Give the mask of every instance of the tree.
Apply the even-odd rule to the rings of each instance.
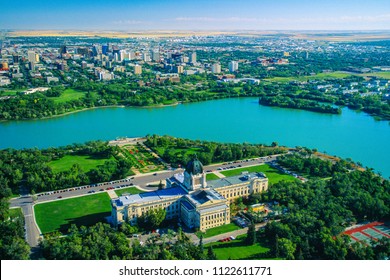
[[[256,229],[254,223],[251,223],[248,228],[247,236],[246,239],[246,243],[249,245],[253,245],[255,244],[257,240],[256,235]]]
[[[210,260],[216,260],[217,258],[217,257],[214,251],[212,246],[210,246],[209,248],[208,246],[207,258]]]
[[[295,249],[296,251],[296,246],[291,240],[284,238],[280,238],[278,241],[278,245],[280,257],[284,258],[288,260],[292,260],[296,258],[294,258]]]
[[[138,225],[143,228],[149,230],[155,229],[160,226],[160,225],[164,220],[166,216],[166,213],[165,209],[160,208],[158,209],[154,209],[150,210],[142,215],[138,218]]]
[[[158,185],[158,190],[162,190],[164,186],[162,182],[162,181],[161,179]]]

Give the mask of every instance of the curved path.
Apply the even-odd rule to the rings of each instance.
[[[84,186],[72,188],[59,193],[43,194],[38,194],[37,200],[33,203],[32,196],[24,196],[10,200],[10,208],[21,208],[25,219],[25,224],[26,240],[32,249],[37,248],[41,235],[39,228],[36,223],[34,213],[34,203],[39,203],[54,201],[58,199],[76,197],[86,195],[92,195],[91,191],[99,192],[102,191],[109,191],[106,187],[114,187],[131,184],[144,191],[152,191],[157,190],[157,187],[153,187],[147,186],[153,182],[158,182],[174,175],[174,174],[183,172],[183,169],[173,169],[175,170],[162,171],[151,174],[142,174],[134,176],[125,180],[120,180],[112,182],[107,182],[96,184],[91,187]],[[280,155],[273,155],[275,156],[253,159],[247,162],[239,162],[242,167],[257,165],[275,160]],[[237,165],[237,163],[229,164],[222,163],[220,164],[215,164],[204,167],[204,171],[207,172],[214,171],[221,167],[226,168]]]

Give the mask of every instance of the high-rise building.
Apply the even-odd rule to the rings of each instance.
[[[102,52],[102,47],[99,45],[94,45],[92,49],[93,55],[96,56],[100,55]]]
[[[195,64],[197,61],[197,57],[196,52],[192,52],[190,56],[190,63]]]
[[[137,64],[137,65],[134,66],[134,74],[138,75],[141,74],[142,74],[142,66]]]
[[[236,61],[231,61],[230,63],[229,61],[228,67],[230,72],[234,72],[238,70],[238,62]]]
[[[146,52],[144,52],[143,55],[143,60],[146,62],[150,62],[151,60],[150,54]]]
[[[136,55],[134,51],[130,51],[129,54],[129,58],[130,60],[134,60],[136,57]]]
[[[175,73],[176,73],[180,74],[184,72],[184,67],[180,65],[176,66],[174,66],[174,69],[173,69]]]
[[[64,46],[61,46],[59,50],[60,54],[64,54],[67,53],[67,49],[66,45],[62,45]]]
[[[217,73],[215,74],[221,73],[221,67],[220,63],[216,63],[212,65],[211,69],[212,73]]]
[[[38,54],[37,54],[33,51],[28,51],[28,61],[32,63],[36,63],[39,62],[39,58]]]
[[[19,59],[20,59],[19,55],[15,55],[17,54],[13,55],[13,63],[19,63]]]
[[[160,54],[158,50],[152,50],[151,54],[152,56],[152,60],[155,62],[159,62],[160,60]]]
[[[102,48],[102,54],[107,55],[107,54],[109,51],[109,46],[107,45],[103,45]]]

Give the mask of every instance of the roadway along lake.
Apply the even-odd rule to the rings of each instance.
[[[122,136],[133,137],[144,136],[148,134],[170,135],[185,138],[226,142],[242,142],[270,144],[275,141],[282,145],[293,147],[302,146],[313,148],[356,161],[373,168],[387,178],[390,176],[390,126],[388,121],[375,121],[372,117],[344,108],[342,115],[322,114],[299,110],[268,107],[258,105],[257,98],[247,98],[239,99],[235,98],[179,105],[170,107],[154,108],[105,108],[89,110],[60,117],[42,120],[4,122],[0,124],[0,148],[26,148],[35,147],[42,148],[67,145],[73,143],[80,143],[91,140],[111,140]]]

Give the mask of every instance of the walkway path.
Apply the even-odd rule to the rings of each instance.
[[[222,174],[218,171],[214,171],[211,173],[213,173],[220,178],[225,178],[226,176]]]
[[[118,196],[114,190],[108,190],[107,192],[111,199],[115,199],[119,197]]]
[[[204,244],[216,242],[219,240],[230,237],[231,236],[236,237],[240,235],[247,234],[248,230],[248,228],[241,228],[243,229],[238,229],[234,231],[229,232],[206,238],[202,239]],[[192,234],[188,234],[193,242],[196,244],[200,243],[199,242],[199,238],[193,233]],[[268,223],[266,222],[262,222],[264,223],[256,224],[255,226],[256,230],[263,227]]]

